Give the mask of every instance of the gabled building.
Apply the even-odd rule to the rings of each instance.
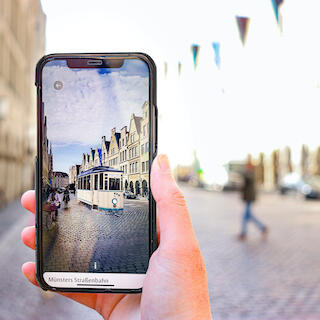
[[[123,172],[123,174],[124,190],[128,190],[129,185],[128,174],[128,146],[127,148],[129,134],[127,130],[127,126],[126,126],[122,128],[120,133],[119,148],[120,155],[119,156],[120,164],[120,168]]]
[[[108,160],[108,156],[110,144],[110,141],[106,141],[106,137],[104,135],[102,138],[101,150],[102,158],[102,163],[105,167],[106,166],[109,164]]]
[[[142,109],[142,119],[141,123],[140,144],[140,169],[141,195],[145,195],[146,197],[148,194],[149,183],[148,185],[149,177],[149,105],[147,101],[143,104]]]
[[[116,128],[113,128],[111,132],[111,136],[109,149],[108,156],[108,165],[113,168],[118,169],[120,169],[119,152],[119,147],[120,133],[118,133],[116,132]]]
[[[128,140],[128,146],[127,144],[128,152],[128,165],[129,173],[128,171],[129,187],[130,191],[136,194],[140,194],[141,187],[140,178],[140,138],[141,127],[142,117],[135,116],[135,114],[132,114],[130,121]]]

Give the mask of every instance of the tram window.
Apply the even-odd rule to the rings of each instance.
[[[87,188],[87,177],[83,177],[82,180],[83,178],[83,189],[86,190]]]
[[[102,190],[103,190],[103,173],[100,173],[99,178],[99,189]]]
[[[108,190],[108,176],[109,175],[105,174],[105,190]]]
[[[87,190],[91,190],[91,182],[90,179],[91,181],[91,176],[87,176]]]
[[[109,190],[119,190],[120,188],[120,179],[112,178],[110,178],[109,181]]]
[[[123,179],[121,177],[121,190],[123,190]]]
[[[98,188],[98,174],[95,174],[94,177],[94,190],[97,190]]]

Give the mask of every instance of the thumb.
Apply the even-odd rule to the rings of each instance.
[[[157,204],[157,215],[159,223],[160,235],[160,246],[171,244],[177,249],[188,248],[191,243],[195,243],[196,240],[191,221],[187,206],[183,195],[172,176],[168,159],[166,155],[158,155],[153,162],[151,173],[151,188],[153,196]]]

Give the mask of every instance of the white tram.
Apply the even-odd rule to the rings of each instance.
[[[90,205],[92,209],[105,210],[123,210],[123,171],[111,168],[107,166],[98,166],[80,173],[77,178],[77,201]]]

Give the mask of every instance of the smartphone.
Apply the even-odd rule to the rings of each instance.
[[[38,63],[36,69],[37,105],[37,125],[36,190],[36,246],[37,280],[42,289],[69,292],[108,292],[131,293],[141,292],[150,257],[157,245],[155,204],[150,188],[150,168],[157,151],[156,65],[148,55],[141,53],[99,53],[97,54],[53,54],[43,57]]]

